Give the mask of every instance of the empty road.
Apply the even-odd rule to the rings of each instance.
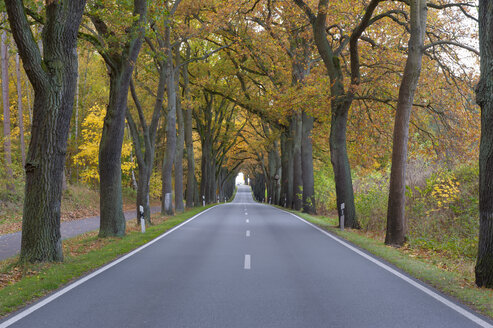
[[[57,293],[0,322],[0,327],[66,328],[73,327],[246,327],[250,328],[265,327],[379,327],[426,327],[441,328],[492,327],[490,321],[481,317],[385,264],[344,242],[321,231],[291,214],[269,206],[255,203],[252,199],[249,187],[241,186],[233,203],[216,206],[200,214],[131,255],[61,290]]]

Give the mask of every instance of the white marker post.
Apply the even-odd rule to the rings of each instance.
[[[205,206],[205,195],[202,196],[203,202],[203,206]]]
[[[344,215],[345,203],[343,203],[341,204],[341,208],[340,225],[340,230],[343,231],[344,231]]]
[[[144,209],[142,205],[139,205],[140,220],[141,224],[141,232],[144,233],[146,232],[145,222],[144,213]]]

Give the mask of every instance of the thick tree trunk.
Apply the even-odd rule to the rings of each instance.
[[[216,196],[216,181],[215,172],[216,174],[215,157],[213,151],[212,136],[209,134],[203,138],[202,147],[202,157],[201,166],[202,176],[200,188],[201,196],[204,196],[206,204],[213,203],[217,201]]]
[[[479,0],[479,34],[481,59],[480,72],[481,74],[479,83],[476,91],[477,95],[477,102],[481,108],[481,136],[479,162],[479,207],[480,225],[478,251],[477,263],[475,268],[476,284],[481,287],[493,288],[493,3],[488,0]]]
[[[303,212],[312,214],[316,213],[315,195],[314,188],[313,154],[312,153],[312,133],[314,121],[313,116],[309,115],[303,110],[302,117],[302,141],[301,154],[302,167],[303,189]]]
[[[11,143],[10,116],[9,86],[9,74],[8,70],[9,62],[7,38],[7,34],[5,30],[1,33],[1,43],[0,47],[1,53],[2,83],[3,116],[3,149],[5,160],[6,182],[6,186],[7,190],[14,191],[14,182],[12,166]]]
[[[301,115],[296,113],[293,119],[293,170],[293,208],[296,210],[302,210],[302,196],[303,192],[302,190],[303,184],[302,169],[301,156],[302,122]]]
[[[191,208],[199,205],[195,200],[195,194],[198,194],[196,179],[195,174],[195,163],[193,143],[193,136],[192,132],[193,126],[193,109],[188,106],[189,102],[187,100],[187,108],[185,108],[183,113],[185,117],[184,124],[184,136],[186,145],[187,167],[187,174],[186,197],[186,207]]]
[[[291,135],[289,131],[283,131],[281,135],[281,163],[282,167],[281,172],[281,205],[287,208],[291,208],[293,199],[293,144]]]
[[[16,64],[17,84],[18,106],[18,117],[20,146],[22,162],[23,166],[25,166],[26,155],[25,152],[24,128],[23,115],[22,92],[21,75],[19,55],[17,52],[16,57]]]
[[[183,109],[184,123],[184,138],[186,147],[187,165],[186,203],[186,208],[191,208],[199,205],[195,197],[198,193],[195,172],[195,163],[193,143],[193,110],[190,105],[189,75],[188,74],[188,64],[184,64],[182,69],[184,89],[184,93],[186,101],[186,105]],[[190,52],[191,52],[189,45],[187,43],[186,52],[186,60],[189,60],[191,56]]]
[[[424,51],[424,41],[426,29],[426,25],[427,9],[426,0],[411,0],[411,32],[409,44],[408,56],[400,88],[396,112],[393,139],[392,164],[391,170],[389,194],[387,218],[387,228],[385,242],[386,244],[398,247],[402,246],[406,240],[407,221],[405,215],[405,182],[409,125],[410,118],[414,96],[419,80],[422,63],[422,58]]]
[[[136,199],[137,209],[137,215],[138,225],[140,222],[140,212],[139,207],[142,206],[144,210],[144,217],[145,221],[149,224],[151,223],[151,209],[149,196],[150,190],[150,180],[152,172],[152,165],[150,166],[146,163],[143,168],[139,166],[137,186],[137,195]]]
[[[176,97],[176,104],[177,132],[176,150],[174,168],[175,166],[175,210],[178,212],[184,212],[183,187],[183,165],[184,143],[184,122],[183,111],[181,103],[181,96],[179,82],[180,74],[180,70],[177,68],[175,77],[176,89],[178,94]],[[179,67],[180,63],[180,46],[176,46],[175,55],[176,66]]]
[[[173,65],[171,57],[168,57],[168,64],[167,93],[168,97],[167,120],[166,143],[166,149],[162,172],[162,193],[163,193],[161,210],[163,214],[170,215],[174,214],[172,194],[173,189],[172,186],[172,176],[173,164],[175,160],[176,144],[176,94],[175,79],[173,71]],[[171,56],[171,50],[168,55]]]
[[[126,41],[122,50],[116,47],[102,53],[109,70],[110,82],[109,100],[102,133],[99,152],[100,200],[100,237],[113,236],[121,236],[125,234],[125,219],[123,213],[121,169],[121,151],[123,143],[128,91],[134,66],[141,48],[144,35],[144,24],[147,11],[147,2],[143,0],[134,0],[134,19],[129,37]],[[93,22],[102,35],[108,33],[104,22],[93,18]]]
[[[181,102],[177,99],[177,108],[176,108],[178,127],[178,131],[176,151],[174,168],[175,166],[175,210],[178,212],[184,212],[183,186],[183,165],[184,143],[184,123],[183,114],[181,106]]]
[[[269,170],[271,189],[271,198],[272,196],[271,203],[273,204],[280,205],[280,190],[281,168],[281,159],[278,151],[279,145],[277,140],[273,142],[273,147],[269,153]],[[272,161],[272,166],[271,164]]]
[[[123,211],[121,171],[121,151],[124,137],[125,117],[127,105],[127,96],[131,75],[131,70],[120,70],[112,69],[110,76],[110,80],[109,103],[107,107],[107,112],[105,117],[99,152],[100,197],[100,229],[99,233],[100,237],[115,236],[123,236],[125,233],[125,228],[126,224]]]
[[[333,167],[336,190],[337,206],[340,219],[342,212],[342,204],[344,204],[344,215],[345,217],[344,226],[351,228],[360,228],[356,218],[353,189],[349,162],[347,154],[346,141],[346,131],[348,111],[344,108],[341,110],[334,105],[333,104],[332,113],[332,117],[329,141],[330,142],[331,162]]]
[[[27,20],[22,1],[6,1],[9,22],[26,72],[35,90],[33,115],[35,123],[32,128],[30,144],[26,160],[26,178],[20,261],[32,262],[41,261],[63,261],[60,227],[60,213],[63,175],[68,135],[76,85],[77,70],[77,34],[86,1],[68,1],[62,4],[58,2],[49,2],[46,6],[46,20],[42,38],[45,51],[43,60]]]

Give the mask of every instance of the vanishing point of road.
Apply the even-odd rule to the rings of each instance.
[[[146,245],[5,319],[0,327],[64,328],[87,327],[161,327],[165,328],[192,327],[230,328],[241,327],[255,328],[266,327],[305,327],[309,328],[326,327],[421,327],[440,328],[493,327],[490,321],[376,258],[289,213],[267,205],[254,203],[249,186],[240,186],[235,199],[232,203],[212,207]]]

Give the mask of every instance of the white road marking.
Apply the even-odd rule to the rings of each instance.
[[[250,237],[250,230],[247,230],[246,233],[246,237]]]
[[[299,220],[307,224],[349,249],[366,259],[372,262],[378,266],[396,276],[435,299],[455,311],[482,327],[485,328],[493,328],[493,325],[492,325],[465,309],[417,282],[369,255],[354,247],[348,243],[300,217],[292,213],[282,210],[280,210],[293,216]]]
[[[244,269],[246,270],[250,270],[251,268],[251,258],[250,254],[245,254],[244,265]]]
[[[250,222],[249,219],[246,219],[246,223],[249,223]]]
[[[197,214],[191,218],[166,232],[124,256],[106,265],[94,272],[78,280],[55,293],[14,316],[8,320],[0,324],[0,328],[5,328],[10,326],[18,321],[51,302],[73,289],[77,287],[85,282],[109,269],[153,244],[189,222],[193,221],[194,219],[210,210],[216,206],[213,206]]]
[[[249,214],[245,212],[245,215],[247,215]]]

